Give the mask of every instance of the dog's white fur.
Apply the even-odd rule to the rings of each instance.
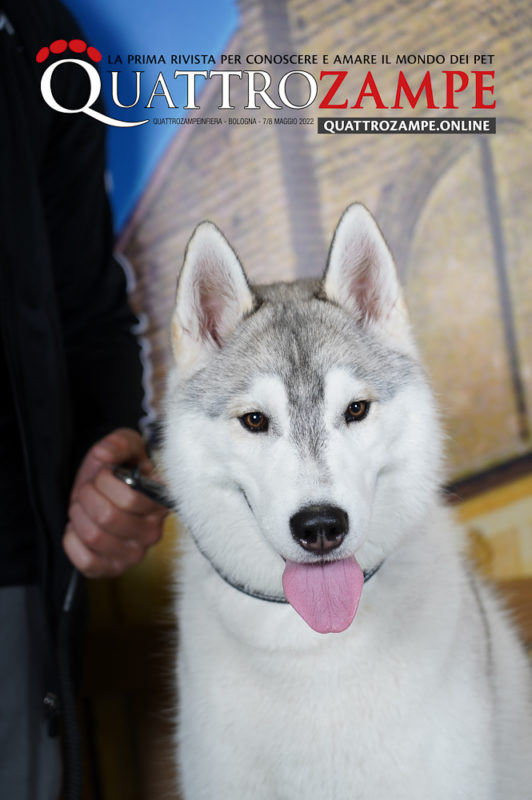
[[[529,666],[511,626],[490,591],[473,577],[461,554],[461,533],[439,498],[441,437],[432,395],[420,368],[390,253],[369,213],[359,205],[350,207],[338,226],[322,288],[282,287],[254,292],[248,286],[236,256],[218,230],[208,222],[199,227],[191,240],[180,279],[173,329],[177,369],[168,382],[165,454],[166,479],[190,534],[179,567],[179,763],[185,800],[482,800],[525,800],[532,784],[532,725]],[[222,579],[216,568],[234,582],[270,594],[280,593],[284,561],[308,557],[290,534],[289,519],[300,507],[324,500],[347,511],[350,531],[337,555],[355,556],[365,570],[384,562],[364,588],[356,618],[344,633],[322,635],[310,629],[292,607],[246,596]],[[304,447],[298,436],[306,436],[304,368],[299,373],[297,345],[278,374],[271,366],[272,353],[287,354],[279,326],[317,314],[313,347],[321,356],[320,446]],[[346,365],[341,319],[358,330],[364,354]],[[342,417],[349,402],[372,400],[369,416],[361,423],[346,425]],[[258,409],[271,420],[268,433],[249,433],[238,418]],[[275,325],[268,317],[276,303],[284,308]],[[231,378],[231,358],[238,376]]]

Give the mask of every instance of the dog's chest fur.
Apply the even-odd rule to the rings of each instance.
[[[261,800],[304,798],[424,800],[521,798],[524,784],[523,759],[508,749],[510,729],[505,729],[504,715],[519,714],[520,699],[508,683],[514,676],[525,686],[525,666],[516,647],[509,646],[503,663],[493,664],[490,646],[479,629],[477,598],[454,552],[426,547],[427,538],[415,544],[411,583],[405,588],[400,565],[390,564],[367,590],[355,624],[346,633],[319,640],[286,608],[277,608],[237,594],[208,575],[195,553],[186,567],[194,583],[182,594],[180,613],[184,660],[180,668],[181,726],[185,732],[183,765],[191,798],[257,798]],[[506,622],[487,596],[483,598],[491,617],[492,637],[502,636]],[[429,560],[438,555],[441,580],[431,574]],[[526,747],[526,740],[516,740],[514,747]]]

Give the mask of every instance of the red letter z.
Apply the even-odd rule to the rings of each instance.
[[[320,109],[332,109],[347,108],[348,102],[347,98],[343,104],[331,104],[331,101],[341,85],[348,73],[348,71],[321,71],[320,76],[320,82],[324,76],[335,75],[337,76],[332,86],[319,106]]]

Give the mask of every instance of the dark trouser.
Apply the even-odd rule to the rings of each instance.
[[[0,797],[12,800],[58,800],[62,774],[59,739],[50,737],[44,714],[43,700],[45,692],[44,667],[46,663],[46,649],[42,624],[43,612],[42,600],[37,586],[20,587],[0,587]]]

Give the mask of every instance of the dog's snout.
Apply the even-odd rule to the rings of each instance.
[[[293,538],[306,550],[317,555],[324,555],[340,546],[348,532],[348,514],[338,507],[327,505],[312,505],[304,508],[292,516],[290,520],[290,527]]]

